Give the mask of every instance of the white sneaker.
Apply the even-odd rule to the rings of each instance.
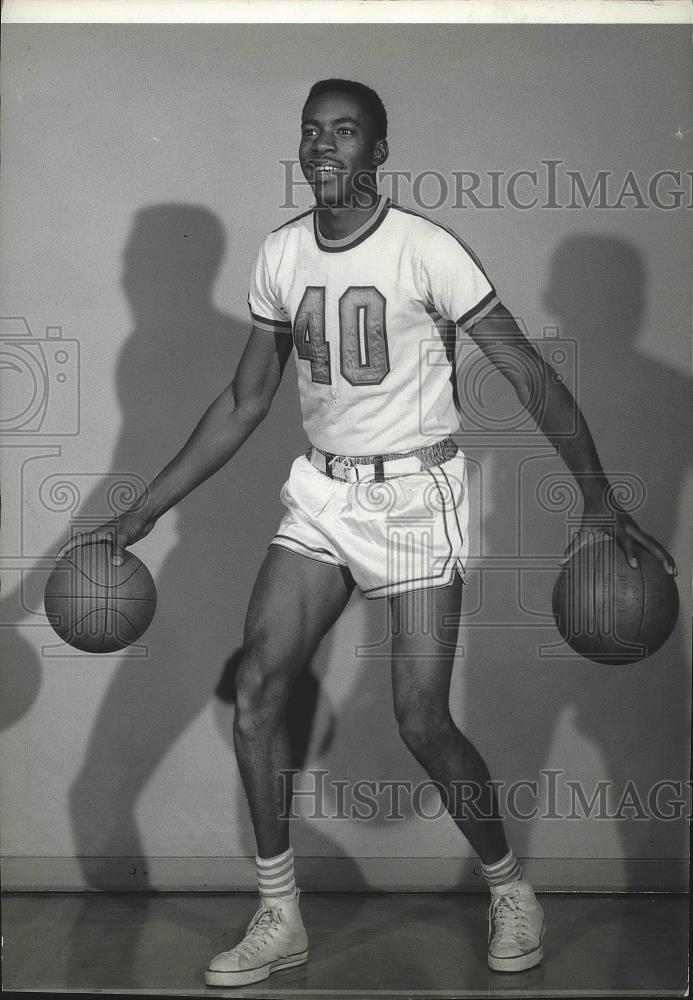
[[[540,963],[543,957],[544,915],[542,907],[537,900],[530,884],[523,879],[499,890],[491,888],[492,899],[489,912],[488,966],[495,971],[523,971]]]
[[[230,950],[221,953],[213,958],[205,974],[206,984],[212,986],[240,986],[265,980],[272,972],[304,964],[307,959],[307,935],[299,912],[298,891],[295,897],[262,902],[249,924],[244,937],[240,943]]]

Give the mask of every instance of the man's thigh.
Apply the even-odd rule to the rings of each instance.
[[[461,611],[463,588],[462,579],[456,574],[452,584],[446,587],[418,590],[390,598],[392,630],[392,680],[396,708],[401,701],[419,697],[438,701],[447,708],[451,675],[456,649]]]
[[[246,648],[260,648],[267,657],[295,662],[297,667],[308,660],[323,637],[339,617],[348,602],[354,587],[353,579],[345,568],[309,558],[277,545],[270,545],[259,571],[252,591],[246,616],[244,642]]]

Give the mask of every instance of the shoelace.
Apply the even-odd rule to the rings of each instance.
[[[498,935],[503,936],[509,935],[514,936],[519,931],[526,929],[528,925],[527,915],[520,906],[518,899],[511,895],[499,894],[492,900],[490,914],[492,927],[494,927]]]
[[[254,916],[248,926],[246,935],[241,943],[237,947],[238,953],[249,956],[258,952],[261,945],[265,944],[273,935],[276,928],[281,922],[281,916],[274,908],[263,905]]]

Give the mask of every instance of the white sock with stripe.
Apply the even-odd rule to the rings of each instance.
[[[481,864],[481,870],[492,891],[501,892],[512,884],[522,880],[524,876],[520,865],[511,848],[504,858],[490,865]]]
[[[285,852],[272,858],[264,859],[256,855],[256,870],[260,895],[263,900],[268,901],[290,898],[296,896],[296,888],[294,866],[294,850],[290,846]]]

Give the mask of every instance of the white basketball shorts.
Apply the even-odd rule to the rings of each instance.
[[[466,459],[459,448],[457,454],[443,463],[424,470],[375,481],[348,483],[329,477],[314,467],[304,454],[295,459],[280,495],[286,512],[270,544],[278,545],[319,561],[347,567],[367,599],[392,596],[414,590],[451,585],[456,571],[464,580],[468,546],[469,508],[467,490]]]

